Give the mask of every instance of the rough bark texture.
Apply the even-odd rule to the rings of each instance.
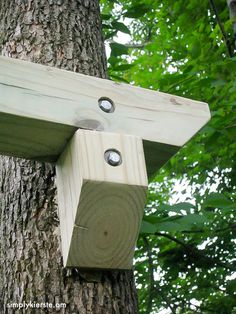
[[[56,313],[56,309],[30,309],[19,310],[7,308],[7,303],[30,302],[37,302],[66,303],[67,307],[57,311],[61,313],[137,313],[137,301],[132,272],[91,272],[63,269],[60,246],[59,223],[58,219],[54,167],[50,165],[5,157],[0,157],[0,211],[0,313]],[[106,77],[106,61],[101,32],[101,25],[98,0],[0,0],[0,48],[3,55],[58,67],[100,77]]]

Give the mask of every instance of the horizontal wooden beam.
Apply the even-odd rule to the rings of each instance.
[[[0,153],[20,157],[44,161],[56,161],[65,146],[76,130],[80,128],[133,135],[140,137],[144,140],[144,146],[147,169],[149,175],[158,169],[208,121],[210,117],[208,106],[204,103],[154,91],[93,77],[32,63],[4,57],[0,58]],[[101,110],[98,104],[99,100],[104,97],[110,99],[114,104],[115,110],[111,114]]]

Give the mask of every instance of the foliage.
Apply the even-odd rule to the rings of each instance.
[[[210,123],[175,156],[155,178],[150,186],[148,202],[143,221],[136,256],[136,278],[139,295],[141,313],[158,313],[163,309],[168,309],[167,313],[234,313],[236,309],[236,278],[235,274],[236,266],[235,252],[236,234],[235,210],[236,206],[236,84],[236,55],[234,55],[232,25],[225,0],[205,1],[189,0],[168,1],[134,0],[101,0],[105,39],[110,43],[111,53],[108,61],[110,78],[118,80],[126,81],[143,87],[204,101],[209,103],[212,116]],[[115,42],[118,31],[131,35],[131,41],[126,45]],[[177,183],[180,190],[183,183],[191,189],[188,193],[182,188],[180,202],[173,196]]]

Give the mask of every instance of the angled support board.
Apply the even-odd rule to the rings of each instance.
[[[143,138],[144,148],[148,174],[150,175],[156,171],[208,121],[210,117],[208,106],[204,103],[141,88],[93,77],[32,63],[4,57],[0,57],[0,144],[0,153],[14,156],[43,161],[55,162],[71,137],[78,128],[133,135]],[[109,99],[114,103],[115,109],[113,113],[106,113],[99,108],[98,101],[104,97]]]
[[[65,266],[73,266],[91,268],[116,269],[131,269],[134,250],[146,200],[147,182],[146,168],[143,150],[142,139],[132,136],[84,130],[78,130],[60,157],[56,165],[59,208],[59,215],[61,223],[62,245],[63,258]],[[104,157],[109,148],[121,153],[121,164],[114,166],[109,164]]]

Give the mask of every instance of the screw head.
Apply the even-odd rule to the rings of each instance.
[[[114,112],[115,108],[114,103],[108,98],[100,98],[98,102],[99,106],[101,110],[107,113],[111,113]]]
[[[104,157],[107,163],[112,166],[118,166],[122,163],[122,159],[121,154],[120,152],[114,149],[110,149],[105,152]]]

